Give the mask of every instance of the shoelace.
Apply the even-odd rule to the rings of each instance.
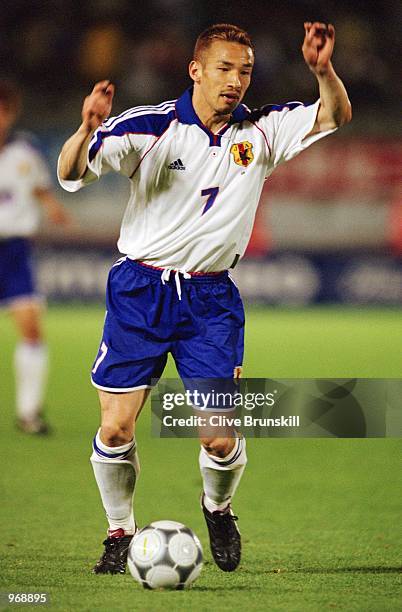
[[[169,267],[164,269],[161,275],[161,281],[164,286],[169,280],[171,272],[174,272],[176,288],[179,299],[181,302],[181,291],[180,274],[182,274],[184,279],[190,279],[191,275],[187,271],[183,269],[179,269],[175,270],[174,268]]]
[[[232,537],[237,530],[234,523],[238,520],[238,517],[229,513],[216,513],[217,517],[213,512],[213,519],[208,519],[216,535],[221,536],[223,531],[226,536]]]
[[[117,541],[121,539],[115,538],[107,538],[103,543],[105,547],[107,552],[118,552],[119,548],[119,541]]]
[[[112,550],[120,547],[121,544],[129,544],[132,538],[132,536],[124,536],[122,537],[109,537],[104,540],[103,543],[108,549]]]
[[[124,568],[125,564],[125,555],[129,545],[130,541],[125,542],[125,538],[107,538],[103,543],[105,547],[105,550],[102,556],[102,561],[106,560],[110,563],[118,565]]]

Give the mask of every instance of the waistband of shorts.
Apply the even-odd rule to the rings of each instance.
[[[178,271],[181,275],[181,280],[188,282],[216,282],[224,280],[228,278],[228,272],[227,270],[216,272],[186,272],[192,277],[189,279],[184,279],[183,274],[181,270],[171,269],[171,275],[175,274]],[[127,258],[128,262],[140,271],[145,274],[153,277],[160,278],[161,275],[166,268],[158,267],[140,261]]]

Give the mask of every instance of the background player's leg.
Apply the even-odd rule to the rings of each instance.
[[[91,461],[103,504],[109,524],[109,535],[118,532],[118,536],[124,535],[118,530],[123,530],[124,534],[131,535],[135,530],[135,522],[133,512],[133,498],[134,490],[139,471],[139,464],[134,433],[136,420],[149,394],[149,389],[140,389],[136,391],[125,393],[114,393],[98,390],[101,407],[101,427],[94,439]]]
[[[40,417],[43,406],[48,370],[48,350],[43,338],[41,321],[42,305],[36,301],[24,299],[12,303],[10,307],[11,314],[15,322],[21,339],[16,348],[14,361],[16,384],[16,401],[17,415],[20,425],[25,431],[35,433],[44,433],[46,428]]]

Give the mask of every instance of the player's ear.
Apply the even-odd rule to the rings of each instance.
[[[190,77],[195,83],[199,83],[202,73],[202,66],[200,61],[194,59],[190,62],[189,67],[189,73]]]

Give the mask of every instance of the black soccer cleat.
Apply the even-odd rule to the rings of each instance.
[[[105,549],[101,557],[92,570],[93,573],[98,574],[124,574],[126,570],[128,551],[129,545],[134,535],[123,535],[120,537],[108,537],[103,542]],[[124,534],[123,530],[120,531]]]
[[[234,571],[238,567],[241,557],[241,540],[239,531],[236,524],[238,517],[233,515],[230,505],[223,511],[209,512],[203,503],[204,495],[201,496],[201,505],[205,518],[209,533],[211,552],[215,562],[221,570],[228,572]]]

